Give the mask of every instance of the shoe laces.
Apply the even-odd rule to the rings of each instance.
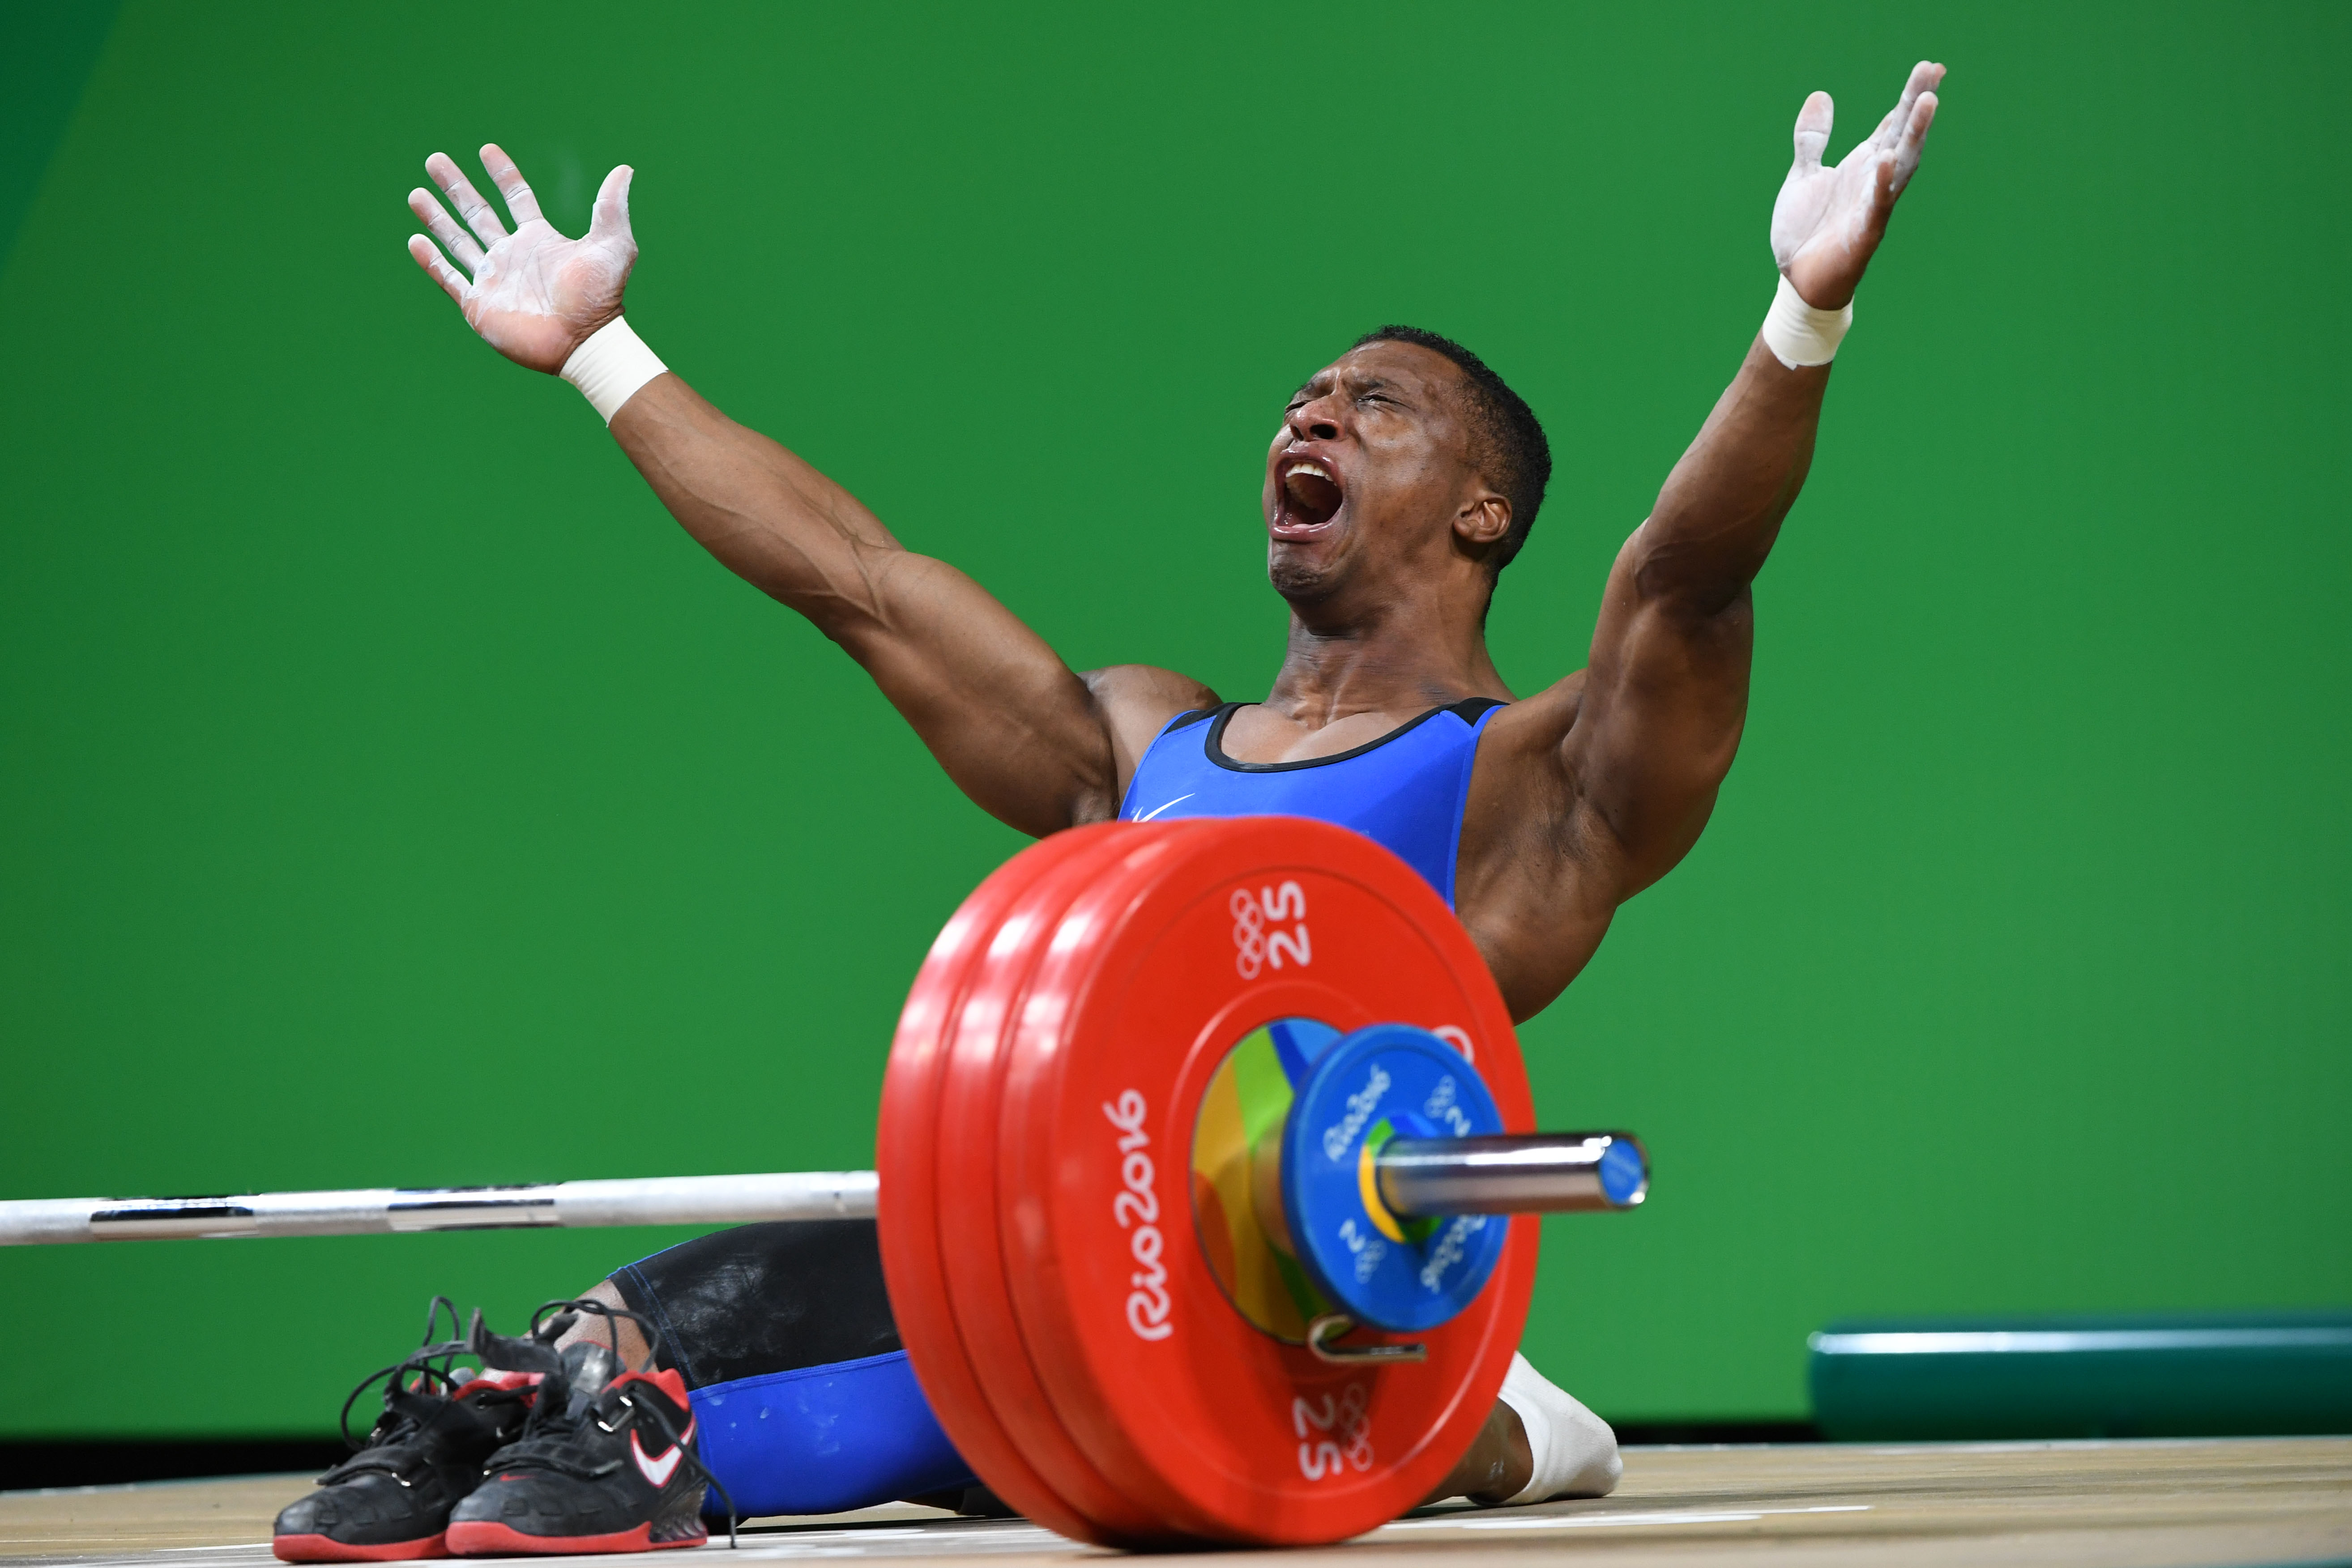
[[[413,1402],[433,1397],[450,1398],[468,1380],[466,1373],[453,1367],[456,1357],[471,1353],[466,1339],[435,1340],[441,1314],[446,1311],[453,1335],[460,1323],[453,1301],[438,1294],[430,1300],[423,1341],[416,1352],[364,1377],[347,1397],[339,1415],[339,1430],[354,1457],[331,1468],[320,1479],[321,1484],[367,1471],[387,1471],[407,1485],[403,1470],[410,1467],[395,1452],[423,1433],[423,1422]],[[352,1407],[370,1387],[387,1378],[383,1411],[364,1438],[353,1437],[348,1422]],[[521,1390],[487,1392],[485,1400],[519,1400],[526,1396]]]
[[[517,1440],[494,1453],[483,1468],[486,1475],[507,1469],[552,1470],[582,1479],[594,1479],[613,1470],[618,1461],[590,1465],[576,1453],[583,1422],[592,1422],[604,1435],[618,1435],[647,1418],[666,1440],[690,1474],[717,1494],[727,1509],[729,1544],[736,1548],[739,1516],[727,1489],[693,1451],[686,1448],[677,1428],[660,1409],[608,1385],[576,1402],[571,1396],[568,1371],[559,1368],[546,1373],[537,1399]],[[658,1333],[646,1316],[590,1298],[547,1301],[533,1313],[527,1343],[548,1347],[584,1312],[606,1320],[613,1364],[617,1372],[628,1369],[618,1345],[617,1318],[634,1321],[651,1343]],[[519,1343],[509,1340],[503,1347],[488,1343],[478,1312],[474,1326],[474,1351],[492,1365],[495,1352]]]

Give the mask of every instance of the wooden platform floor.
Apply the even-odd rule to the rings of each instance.
[[[2126,1568],[2352,1563],[2352,1437],[2043,1444],[1628,1448],[1624,1482],[1614,1497],[1516,1510],[1428,1510],[1333,1549],[1220,1554],[1218,1563],[1324,1565],[1342,1558],[1362,1568],[1405,1568],[1461,1563],[1472,1553],[1647,1565],[1807,1564],[1929,1568],[1963,1564],[2098,1564]],[[0,1494],[0,1555],[14,1568],[43,1563],[149,1568],[265,1568],[271,1517],[308,1486],[308,1478],[279,1477]],[[743,1559],[987,1557],[991,1568],[1068,1568],[1072,1558],[1107,1556],[1018,1521],[971,1521],[901,1504],[853,1515],[759,1521],[742,1536]]]

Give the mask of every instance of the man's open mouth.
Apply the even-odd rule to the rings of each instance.
[[[1282,470],[1273,529],[1277,536],[1300,534],[1318,529],[1330,523],[1341,507],[1343,493],[1335,476],[1320,463],[1308,457],[1292,462]]]

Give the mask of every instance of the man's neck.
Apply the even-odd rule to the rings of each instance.
[[[1341,622],[1294,606],[1285,660],[1264,706],[1295,724],[1315,730],[1363,714],[1378,714],[1400,721],[1430,709],[1478,695],[1508,701],[1513,697],[1490,659],[1481,627],[1475,619],[1436,614],[1434,605],[1390,605],[1383,612]]]

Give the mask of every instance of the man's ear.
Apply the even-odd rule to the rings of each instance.
[[[1511,522],[1511,508],[1507,497],[1482,486],[1465,501],[1454,520],[1453,526],[1455,535],[1475,549],[1481,550],[1498,542],[1508,533]]]

